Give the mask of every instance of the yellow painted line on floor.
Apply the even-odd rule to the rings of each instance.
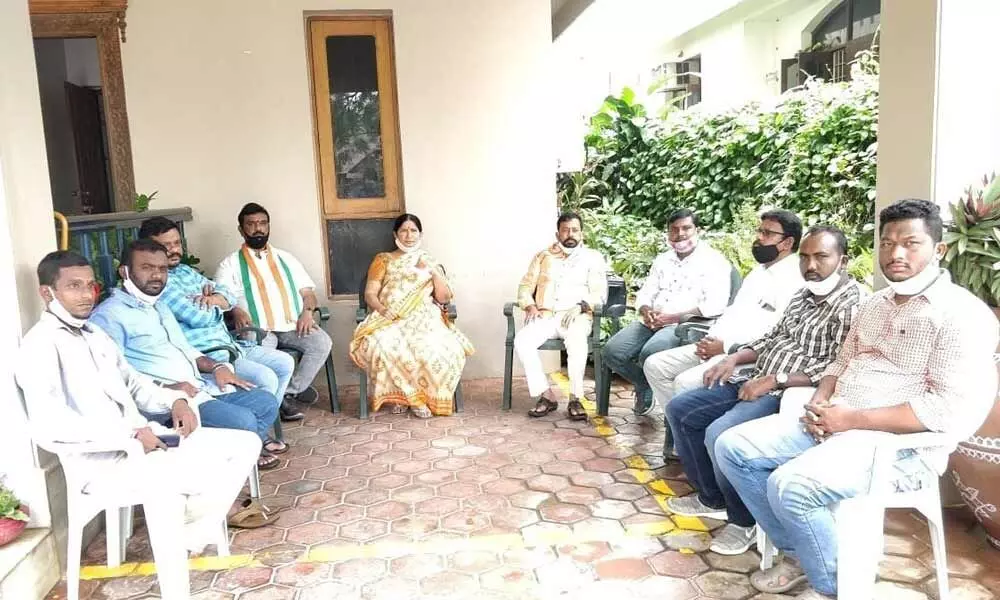
[[[677,531],[706,532],[710,531],[706,524],[699,517],[686,517],[678,515],[672,513],[667,504],[668,497],[675,497],[676,494],[665,480],[655,478],[654,472],[646,460],[642,456],[635,454],[624,459],[628,471],[638,483],[643,484],[653,492],[653,496],[660,507],[669,517],[676,526],[666,531]],[[607,423],[605,417],[596,415],[595,402],[584,397],[580,400],[597,433],[612,443],[617,431]],[[565,395],[569,395],[569,381],[567,376],[561,372],[555,372],[551,376],[554,381],[560,388]]]
[[[102,565],[87,566],[81,567],[80,576],[83,580],[152,575],[156,573],[155,563],[126,563],[116,567],[110,567]],[[220,571],[252,566],[263,566],[253,555],[246,554],[244,555],[233,555],[225,557],[210,556],[193,558],[188,561],[189,569],[193,571]]]

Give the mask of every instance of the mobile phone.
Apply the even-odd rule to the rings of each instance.
[[[165,434],[156,437],[168,448],[175,448],[179,446],[180,440],[180,436],[176,434]]]

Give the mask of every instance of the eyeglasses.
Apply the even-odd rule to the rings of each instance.
[[[756,229],[757,235],[762,237],[779,236],[784,237],[788,237],[784,232],[771,230],[760,227]]]

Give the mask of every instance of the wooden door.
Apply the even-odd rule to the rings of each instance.
[[[74,138],[80,197],[84,213],[104,213],[111,212],[111,205],[104,147],[104,135],[100,111],[101,96],[98,91],[65,82],[66,96]]]

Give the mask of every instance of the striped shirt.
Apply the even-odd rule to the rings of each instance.
[[[820,380],[829,364],[833,362],[846,338],[859,305],[865,295],[864,291],[856,281],[851,279],[818,303],[813,294],[804,288],[795,294],[777,325],[767,335],[745,346],[756,352],[755,376],[800,373],[806,375],[814,384]]]
[[[216,293],[221,294],[232,307],[236,304],[236,295],[224,285],[216,284],[190,266],[180,264],[170,270],[166,285],[158,301],[170,309],[191,346],[200,351],[215,347],[226,346],[237,348],[225,324],[223,312],[218,306],[202,308],[197,301],[206,285],[210,285]],[[218,351],[212,358],[223,362],[228,360],[228,354]]]

